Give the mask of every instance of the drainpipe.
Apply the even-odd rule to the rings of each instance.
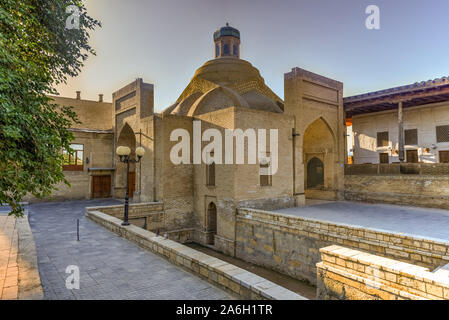
[[[399,158],[400,162],[404,162],[405,158],[404,141],[403,119],[403,104],[401,100],[398,105],[398,131],[399,129],[398,140]]]
[[[293,175],[293,194],[295,198],[295,206],[296,204],[296,197],[297,195],[296,190],[296,155],[295,151],[296,147],[296,137],[300,136],[300,134],[298,133],[296,133],[296,127],[292,128],[292,155]],[[295,120],[295,125],[296,123],[296,118]]]

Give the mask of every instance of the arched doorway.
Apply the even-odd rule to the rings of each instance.
[[[119,161],[118,156],[116,156],[116,172],[115,187],[116,191],[115,196],[121,198],[125,197],[126,189],[126,177],[127,165]],[[134,131],[132,129],[128,124],[125,124],[122,129],[119,135],[116,146],[126,146],[130,148],[131,152],[130,157],[135,157],[136,140]],[[129,171],[129,197],[132,198],[134,194],[135,188],[135,164],[131,163]]]
[[[207,231],[209,232],[208,243],[208,244],[213,245],[215,244],[215,236],[217,233],[217,210],[216,205],[212,202],[208,204],[207,213]]]
[[[324,165],[322,161],[316,157],[314,157],[308,162],[307,167],[307,188],[310,189],[322,189],[324,186]]]
[[[337,171],[335,164],[338,157],[334,134],[326,121],[321,117],[311,123],[304,132],[303,140],[304,186],[304,190],[306,198],[313,199],[319,199],[334,200],[336,197],[336,186],[337,182],[336,177]]]

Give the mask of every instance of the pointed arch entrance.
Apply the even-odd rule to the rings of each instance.
[[[215,203],[211,202],[210,202],[207,209],[207,230],[209,233],[208,244],[210,245],[214,245],[215,243],[215,236],[217,233],[217,209]]]
[[[309,189],[319,189],[323,188],[324,184],[324,165],[322,161],[316,157],[313,157],[312,159],[308,161],[307,166],[307,182],[306,187]]]
[[[306,198],[324,199],[335,200],[336,176],[335,160],[337,159],[335,137],[328,123],[321,117],[311,123],[306,129],[303,137],[304,169],[304,186]]]
[[[136,141],[135,134],[130,125],[126,123],[120,132],[116,145],[119,146],[126,146],[130,148],[131,152],[130,156],[135,158]],[[125,196],[126,190],[126,178],[127,166],[123,163],[118,160],[118,156],[116,156],[116,170],[115,189],[116,193],[115,196],[120,198]],[[135,164],[130,162],[129,177],[129,197],[132,198],[134,194],[135,188]]]

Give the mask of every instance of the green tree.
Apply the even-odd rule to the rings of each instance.
[[[12,209],[11,214],[22,215],[23,209],[20,203],[27,193],[40,197],[48,196],[59,182],[68,183],[62,172],[63,157],[62,152],[63,148],[69,150],[73,136],[68,130],[72,123],[77,121],[76,115],[70,106],[58,106],[46,95],[56,94],[55,85],[66,83],[67,77],[77,76],[89,54],[96,54],[88,43],[90,31],[100,26],[100,22],[88,16],[83,1],[55,0],[0,0],[0,203],[8,203]]]

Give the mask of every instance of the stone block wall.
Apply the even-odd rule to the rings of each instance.
[[[424,267],[434,269],[449,262],[449,242],[421,238],[404,234],[397,234],[384,231],[328,222],[253,209],[244,208],[238,210],[236,226],[236,257],[255,264],[261,265],[301,280],[305,280],[313,284],[316,284],[316,265],[321,259],[319,249],[335,244],[344,246]]]
[[[146,226],[146,230],[155,231],[159,230],[163,231],[165,228],[165,223],[164,204],[161,202],[151,202],[149,203],[141,203],[129,204],[128,215],[130,223],[140,227]],[[94,211],[99,211],[105,214],[121,219],[123,219],[124,211],[124,204],[120,205],[89,207],[85,210]]]
[[[449,299],[449,280],[448,271],[443,269],[432,273],[426,268],[370,254],[360,251],[334,245],[320,249],[322,261],[317,264],[317,299],[366,300],[396,300]]]
[[[449,181],[448,176],[434,175],[345,175],[345,199],[353,201],[376,202],[438,208],[448,209],[449,205]]]

